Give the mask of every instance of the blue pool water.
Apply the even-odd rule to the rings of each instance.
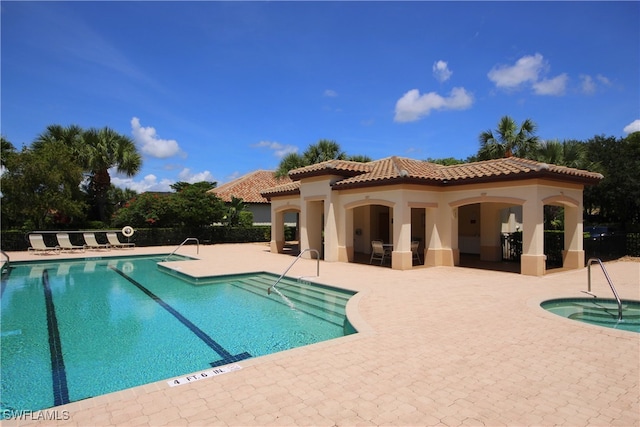
[[[618,306],[616,301],[612,299],[592,298],[565,298],[545,301],[540,304],[542,308],[553,313],[567,318],[573,320],[600,326],[640,333],[640,301],[622,300],[622,320],[618,320]]]
[[[345,305],[353,293],[332,288],[300,283],[287,277],[278,286],[281,294],[265,292],[278,276],[267,273],[213,277],[195,282],[186,281],[156,266],[164,257],[110,258],[64,262],[12,263],[10,274],[2,280],[1,317],[1,402],[3,411],[38,410],[156,381],[200,371],[254,357],[281,351],[354,333],[345,317]]]

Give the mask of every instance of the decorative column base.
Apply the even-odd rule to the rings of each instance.
[[[427,249],[425,255],[425,266],[453,266],[459,264],[459,251],[456,250],[455,252],[451,249]],[[457,256],[457,264],[456,261],[456,254]]]
[[[412,257],[412,251],[405,252],[407,251],[392,251],[392,261],[391,265],[392,269],[399,270],[408,270],[413,268]]]
[[[545,263],[546,259],[546,255],[529,255],[521,254],[521,274],[525,275],[534,276],[544,276],[546,269]]]
[[[270,243],[270,249],[271,253],[282,253],[284,249],[284,240],[271,240]]]
[[[585,267],[585,252],[582,250],[570,250],[566,251],[563,251],[563,268],[570,269],[579,269]]]

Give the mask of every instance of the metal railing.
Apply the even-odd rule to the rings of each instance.
[[[4,256],[5,256],[7,260],[5,264],[4,263],[1,270],[4,270],[5,266],[7,269],[7,271],[10,267],[10,258],[8,254],[3,250],[0,250],[0,253]]]
[[[597,296],[591,292],[591,265],[596,262],[599,264],[610,287],[616,300],[618,307],[618,321],[622,320],[622,304],[617,292],[602,262],[599,258],[591,258],[587,261],[588,275],[588,287],[587,291],[582,292],[589,294],[595,298]]]
[[[318,250],[314,249],[306,249],[301,251],[293,261],[287,268],[274,283],[267,289],[267,293],[270,294],[272,290],[275,290],[276,285],[282,280],[285,275],[301,257],[304,253],[309,252],[313,252],[316,254],[317,266],[317,271],[316,276],[319,276],[319,266],[320,256]]]
[[[197,246],[197,254],[199,254],[199,241],[197,238],[193,237],[188,237],[190,238],[187,238],[172,252],[166,257],[165,257],[163,261],[166,261],[180,249],[183,245],[189,241],[195,241]]]

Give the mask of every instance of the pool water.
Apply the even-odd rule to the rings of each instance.
[[[555,314],[574,320],[600,326],[617,329],[640,333],[640,301],[622,300],[622,320],[618,321],[618,306],[616,301],[612,299],[592,298],[567,298],[565,299],[557,299],[545,301],[540,304],[542,308]]]
[[[239,361],[339,337],[355,332],[346,319],[345,306],[352,292],[309,284],[286,278],[278,285],[279,293],[267,294],[267,289],[278,277],[268,273],[215,277],[190,283],[156,266],[164,257],[109,258],[63,262],[13,263],[10,274],[2,280],[1,316],[1,411],[38,410]]]

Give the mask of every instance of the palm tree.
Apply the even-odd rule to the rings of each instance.
[[[547,163],[581,169],[585,169],[589,170],[593,169],[594,165],[590,164],[587,158],[587,145],[579,141],[573,140],[560,142],[556,140],[549,140],[541,143],[536,153],[535,160]]]
[[[309,146],[307,150],[302,154],[308,165],[314,164],[329,160],[340,159],[345,159],[346,155],[340,148],[339,144],[332,140],[323,139],[314,144]]]
[[[288,172],[294,169],[302,167],[307,166],[307,164],[302,156],[297,153],[289,153],[282,158],[276,171],[275,174],[276,177],[283,177],[287,176]]]
[[[118,173],[122,173],[129,177],[133,176],[141,170],[142,158],[131,139],[107,127],[100,129],[92,128],[82,133],[84,144],[80,155],[85,167],[90,172],[89,183],[90,192],[94,195],[99,218],[103,222],[107,221],[106,209],[107,205],[107,197],[111,182],[109,170],[115,167]]]
[[[484,131],[480,134],[479,138],[481,146],[478,153],[479,160],[486,160],[512,156],[513,155],[524,158],[531,158],[535,155],[539,142],[539,138],[533,134],[537,131],[537,126],[532,120],[527,119],[522,122],[519,129],[515,121],[510,116],[505,116],[500,119],[495,136],[491,130]]]
[[[347,156],[341,149],[338,143],[332,140],[321,139],[315,144],[310,145],[302,155],[295,153],[291,153],[283,157],[274,176],[279,177],[287,176],[288,172],[294,169],[319,163],[330,160],[348,160],[365,163],[372,161],[368,156],[360,155]]]

